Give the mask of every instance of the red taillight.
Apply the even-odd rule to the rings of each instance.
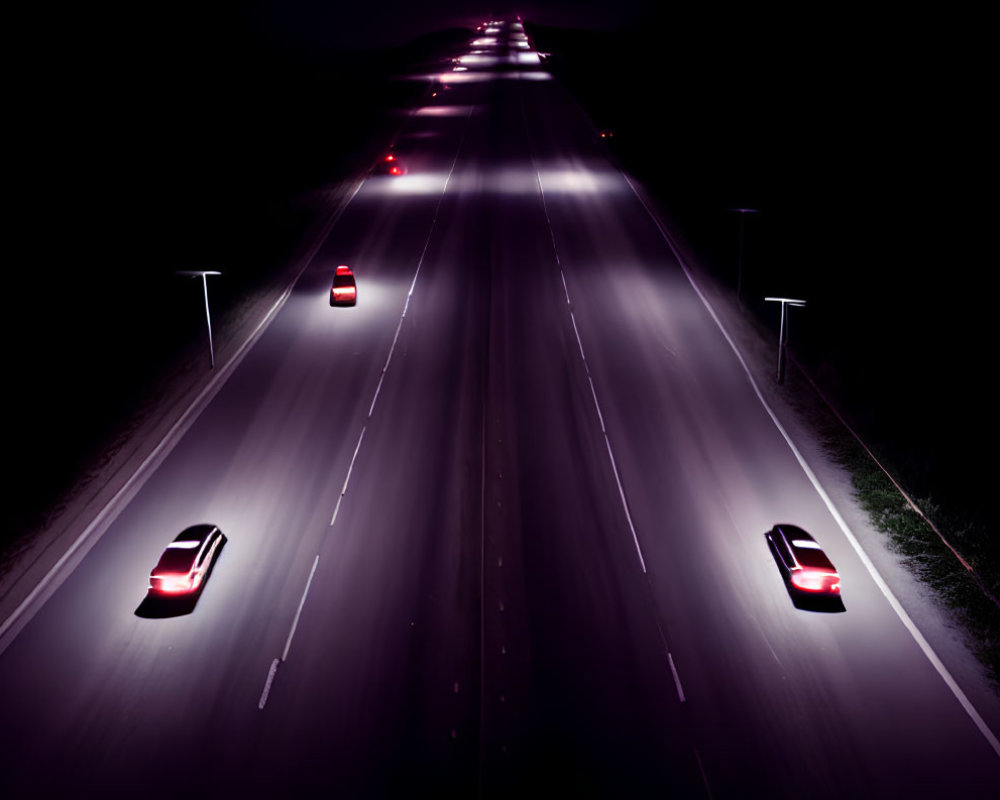
[[[398,161],[394,154],[390,153],[384,157],[382,162],[383,166],[382,169],[386,175],[402,175],[405,171]]]
[[[190,592],[197,588],[198,582],[188,575],[166,575],[151,579],[150,584],[150,589],[165,594],[177,594]]]
[[[840,579],[838,574],[805,569],[793,571],[790,580],[796,588],[802,591],[814,593],[840,594]]]

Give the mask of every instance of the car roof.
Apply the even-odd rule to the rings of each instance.
[[[792,545],[795,551],[796,558],[803,567],[836,571],[832,563],[823,551],[817,547],[811,548],[796,546],[797,543],[793,540]]]
[[[793,552],[795,558],[801,566],[816,569],[821,569],[836,572],[835,567],[820,546],[808,532],[794,525],[777,525]]]
[[[208,538],[218,528],[210,524],[199,524],[187,528],[177,535],[173,541],[174,543],[179,542],[187,542],[194,541],[201,542]]]
[[[152,576],[185,572],[191,569],[200,551],[197,547],[189,549],[182,549],[168,546],[151,572]]]
[[[774,527],[782,532],[786,538],[790,541],[793,539],[813,540],[813,537],[805,530],[797,526],[789,524],[780,523],[774,526]]]

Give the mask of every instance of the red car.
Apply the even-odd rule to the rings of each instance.
[[[765,534],[770,543],[792,589],[797,592],[809,596],[839,596],[841,589],[840,577],[834,566],[815,540],[809,533],[793,525],[778,524]]]
[[[224,534],[214,525],[204,524],[190,527],[181,532],[166,548],[150,575],[148,589],[151,594],[172,596],[193,594],[199,591],[226,541]]]
[[[351,306],[356,305],[357,293],[355,278],[352,269],[344,264],[337,267],[330,293],[330,306],[344,305]]]

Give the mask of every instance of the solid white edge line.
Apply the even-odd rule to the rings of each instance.
[[[807,478],[815,489],[876,584],[911,636],[997,755],[1000,756],[1000,741],[981,716],[887,585],[836,508],[764,397],[747,364],[706,297],[700,289],[669,235],[627,175],[621,173],[635,195],[657,227],[691,285],[738,359],[760,403],[786,442]]]

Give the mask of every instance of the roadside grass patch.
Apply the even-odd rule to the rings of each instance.
[[[995,689],[1000,690],[1000,606],[995,599],[1000,596],[1000,555],[997,545],[984,528],[962,521],[960,517],[941,508],[930,498],[912,498],[927,519],[913,509],[883,471],[834,417],[818,404],[812,404],[807,416],[821,431],[822,440],[828,453],[849,472],[856,497],[878,531],[885,534],[891,550],[900,556],[907,567],[949,611],[956,626],[963,630],[970,646],[986,669]],[[927,520],[931,520],[973,569],[968,570],[931,527]]]

